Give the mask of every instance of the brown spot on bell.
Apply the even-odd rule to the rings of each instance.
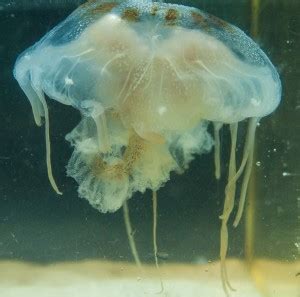
[[[137,9],[133,8],[128,8],[123,12],[122,17],[122,19],[132,22],[136,22],[139,21],[139,13]]]

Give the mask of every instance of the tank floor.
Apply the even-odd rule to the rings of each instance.
[[[38,265],[27,263],[11,261],[0,261],[0,297],[111,297],[140,297],[144,296],[183,297],[220,297],[225,296],[222,287],[219,275],[219,262],[203,265],[166,264],[161,266],[160,272],[165,290],[160,294],[161,289],[159,277],[155,267],[148,265],[143,266],[143,271],[138,270],[135,265],[122,262],[83,261],[74,263],[60,263],[48,265]],[[243,261],[236,260],[228,260],[227,263],[230,280],[236,291],[232,292],[229,296],[246,297],[300,297],[300,262],[289,264],[264,260],[255,261],[249,270]]]

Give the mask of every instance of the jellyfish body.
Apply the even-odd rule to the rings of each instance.
[[[281,86],[277,71],[258,45],[236,27],[194,8],[145,0],[109,1],[97,0],[88,2],[81,6],[37,43],[20,55],[15,66],[14,75],[30,101],[36,123],[41,126],[41,116],[46,118],[48,172],[52,185],[56,187],[51,170],[48,113],[44,93],[50,98],[78,109],[82,115],[82,121],[66,138],[75,148],[67,168],[68,175],[74,177],[79,185],[79,195],[85,198],[96,208],[102,212],[115,211],[137,191],[143,192],[147,189],[157,190],[169,179],[170,171],[181,171],[187,168],[194,155],[210,151],[214,141],[207,131],[208,122],[214,122],[216,138],[222,124],[230,124],[232,147],[222,220],[223,248],[222,259],[227,250],[226,243],[227,221],[233,208],[236,181],[244,173],[244,178],[240,209],[243,208],[244,198],[251,170],[255,130],[258,119],[271,113],[280,102]],[[247,118],[251,118],[245,144],[244,157],[240,167],[236,168],[235,153],[237,123]],[[216,142],[216,177],[220,175],[218,156],[218,138]]]

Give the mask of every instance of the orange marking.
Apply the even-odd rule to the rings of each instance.
[[[178,16],[178,11],[174,9],[169,9],[166,14],[165,16],[165,20],[167,21],[169,25],[174,25],[176,20],[177,20]]]
[[[122,19],[124,19],[128,21],[135,22],[139,21],[139,13],[137,9],[133,8],[127,8],[122,15]]]
[[[104,3],[98,6],[91,10],[93,11],[90,12],[95,13],[105,13],[110,12],[113,8],[117,6],[117,3],[113,2],[106,2],[108,3]]]

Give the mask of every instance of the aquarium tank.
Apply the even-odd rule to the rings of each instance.
[[[32,0],[0,0],[0,49],[1,79],[0,178],[0,297],[34,296],[99,296],[230,297],[300,297],[300,94],[297,82],[299,78],[299,24],[300,2],[295,0],[201,0],[163,1],[141,0]]]

